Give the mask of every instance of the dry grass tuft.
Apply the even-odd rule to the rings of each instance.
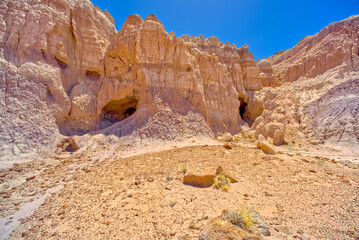
[[[248,229],[246,230],[251,230],[252,227],[257,223],[254,218],[254,214],[253,213],[252,208],[251,208],[246,205],[247,206],[243,206],[242,208],[238,210],[238,213],[241,217],[244,223],[244,228]]]
[[[219,174],[215,176],[213,180],[214,184],[213,183],[214,188],[218,189],[222,189],[223,191],[228,192],[231,183],[231,179],[228,177],[223,173],[219,173]]]

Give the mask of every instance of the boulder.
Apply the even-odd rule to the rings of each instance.
[[[64,138],[60,140],[60,141],[57,145],[58,149],[60,149],[62,151],[72,152],[76,152],[79,148],[80,149],[77,138],[73,136],[65,138]]]
[[[241,228],[236,226],[231,223],[220,218],[215,218],[208,223],[201,232],[199,238],[201,240],[217,240],[221,239],[242,240],[260,240],[262,239],[259,233],[254,234],[246,231]]]
[[[184,176],[183,183],[189,185],[197,187],[208,187],[212,186],[214,182],[213,182],[215,175],[202,175],[188,174]]]
[[[275,122],[271,122],[266,125],[267,132],[267,136],[265,137],[269,137],[274,138],[274,134],[276,130],[279,130],[282,134],[284,138],[285,130],[285,125],[283,123]]]
[[[267,128],[264,123],[265,122],[261,122],[256,128],[255,133],[255,138],[258,139],[258,136],[261,135],[266,138],[267,136]]]
[[[264,218],[253,208],[244,207],[237,211],[229,212],[224,210],[220,216],[209,221],[205,226],[201,232],[199,239],[206,240],[228,239],[239,240],[256,240],[263,239],[261,233],[265,236],[270,236],[270,233],[268,225]]]
[[[224,170],[221,166],[219,166],[216,171],[216,175],[222,174],[223,175],[227,178],[228,178],[231,180],[231,184],[232,183],[238,182],[229,172]]]
[[[216,138],[220,141],[225,142],[231,142],[233,140],[233,136],[229,133],[226,133],[221,136],[219,136]]]
[[[257,146],[257,148],[261,149],[264,153],[269,154],[274,154],[272,155],[276,154],[276,152],[274,146],[271,146],[268,141],[267,142],[263,135],[260,134],[258,137]]]
[[[260,123],[263,122],[264,122],[264,118],[260,116],[258,117],[257,117],[251,127],[252,130],[255,130]]]
[[[286,130],[286,125],[284,125],[282,129],[283,130],[276,129],[274,133],[273,140],[273,144],[277,146],[282,145],[285,143],[285,139],[283,138],[285,138]]]

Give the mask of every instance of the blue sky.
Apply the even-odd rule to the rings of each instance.
[[[279,51],[291,48],[306,35],[313,35],[332,22],[338,21],[359,13],[359,0],[328,0],[324,1],[308,0],[295,1],[289,0],[285,1],[273,0],[224,0],[220,1],[208,0],[156,0],[152,1],[136,0],[91,0],[94,5],[99,7],[103,10],[107,9],[114,18],[117,30],[121,29],[123,23],[130,14],[139,14],[144,20],[148,14],[154,14],[164,25],[167,32],[173,31],[178,36],[186,34],[194,36],[202,34],[207,38],[211,36],[217,36],[222,43],[227,41],[239,47],[245,44],[249,44],[249,49],[254,55],[255,59],[268,57]]]

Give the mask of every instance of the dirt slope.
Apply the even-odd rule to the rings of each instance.
[[[254,148],[234,146],[231,151],[219,146],[204,146],[180,148],[156,153],[150,153],[123,159],[111,156],[107,161],[92,167],[87,167],[65,181],[64,188],[50,197],[32,216],[21,221],[21,226],[11,235],[11,239],[105,239],[177,239],[187,234],[192,239],[197,239],[200,231],[210,218],[218,216],[223,209],[235,209],[245,204],[255,207],[269,223],[272,235],[269,239],[351,239],[358,233],[359,205],[359,171],[331,162],[329,158],[311,157],[291,153],[269,156]],[[180,170],[184,167],[191,172],[214,172],[219,165],[228,170],[238,179],[238,183],[232,184],[228,193],[211,188],[196,188],[182,184],[183,174]],[[90,159],[91,152],[72,160],[81,162]],[[57,171],[52,177],[61,176]],[[63,167],[68,164],[64,160]]]

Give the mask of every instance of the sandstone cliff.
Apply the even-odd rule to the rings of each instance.
[[[243,125],[250,124],[256,136],[262,135],[279,145],[285,143],[284,138],[288,124],[323,142],[338,142],[358,144],[358,99],[357,84],[359,64],[358,35],[359,17],[355,16],[330,25],[315,35],[304,38],[293,48],[256,63],[247,45],[240,47],[220,42],[215,36],[205,39],[203,35],[196,37],[186,35],[178,37],[173,33],[167,33],[163,25],[154,15],[148,15],[144,21],[138,14],[129,16],[119,31],[115,29],[114,20],[107,11],[103,12],[88,0],[63,0],[46,2],[37,0],[5,0],[0,3],[0,146],[0,157],[32,153],[63,143],[66,136],[85,135],[85,140],[96,134],[121,137],[130,135],[138,139],[174,139],[179,137],[200,135],[211,136],[225,132],[238,133]]]
[[[0,157],[36,151],[41,146],[45,148],[52,146],[58,136],[82,135],[88,133],[99,133],[121,136],[132,134],[142,138],[154,137],[167,138],[175,138],[180,135],[210,135],[222,132],[239,132],[243,116],[253,121],[260,112],[244,116],[244,106],[253,107],[249,97],[252,91],[260,90],[264,86],[279,85],[268,64],[257,66],[246,45],[238,49],[233,45],[221,43],[215,36],[204,40],[204,36],[195,37],[185,36],[177,37],[172,33],[168,34],[159,20],[151,14],[144,21],[137,15],[129,16],[120,31],[116,31],[113,18],[107,11],[103,12],[87,0],[61,0],[57,1],[19,0],[5,0],[0,3],[0,76],[1,102]]]

